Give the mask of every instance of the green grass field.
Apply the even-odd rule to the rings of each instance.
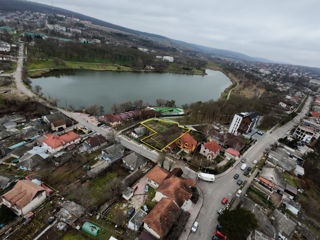
[[[82,69],[86,70],[107,71],[132,71],[132,68],[124,66],[111,64],[102,63],[90,62],[84,62],[62,61],[56,62],[52,59],[47,59],[49,60],[27,62],[26,67],[28,68],[28,72],[31,77],[40,75],[47,72],[51,69]]]

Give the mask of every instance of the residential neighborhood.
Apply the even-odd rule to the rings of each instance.
[[[143,36],[126,34],[109,26],[100,25],[93,19],[78,18],[68,13],[32,11],[4,11],[0,10],[0,238],[11,240],[82,240],[86,239],[111,240],[238,240],[307,240],[320,239],[320,177],[320,96],[319,87],[320,75],[311,68],[300,66],[267,62],[243,61],[227,57],[219,57],[213,54],[203,55],[190,49],[188,45],[179,48],[163,39],[165,47]],[[169,79],[176,72],[175,66],[183,63],[187,65],[179,65],[184,75],[204,75],[202,65],[230,77],[230,86],[222,92],[219,99],[182,104],[173,99],[156,99],[152,102],[129,99],[122,104],[116,99],[102,99],[114,104],[107,110],[101,105],[72,106],[67,100],[63,103],[29,84],[30,78],[50,74],[69,76],[68,70],[84,70],[87,65],[100,65],[99,69],[90,69],[90,74],[111,70],[114,76],[129,69],[137,78],[141,74],[162,74]],[[43,54],[40,47],[54,46],[72,46],[72,61]],[[98,52],[98,47],[104,48],[109,59],[102,63],[88,54],[86,62],[77,61],[82,48]],[[183,91],[186,83],[182,76],[179,90]],[[128,59],[138,59],[133,66],[124,55],[129,54]],[[41,60],[53,65],[43,67]],[[125,46],[124,50],[117,49],[119,45]],[[82,81],[91,81],[89,75]],[[144,59],[150,60],[151,64],[145,64]],[[111,50],[121,54],[113,56]],[[73,64],[81,64],[76,69]],[[88,95],[96,95],[88,90]],[[133,91],[128,87],[128,94]]]

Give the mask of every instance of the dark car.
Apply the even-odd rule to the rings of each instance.
[[[129,209],[127,213],[127,218],[131,218],[135,211],[135,207],[134,209],[133,207]]]
[[[246,161],[246,158],[242,158],[241,161],[243,163],[247,162]]]
[[[239,174],[236,173],[233,177],[234,179],[238,179],[239,178]]]
[[[237,182],[238,185],[242,185],[243,183],[243,181],[239,179]]]
[[[248,169],[246,169],[243,174],[244,176],[248,176],[249,174],[249,173]]]
[[[251,166],[250,168],[249,166],[247,169],[248,172],[251,172],[252,170]]]

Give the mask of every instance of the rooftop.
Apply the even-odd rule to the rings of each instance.
[[[181,210],[180,209],[174,202],[174,201],[166,198],[162,198],[158,204],[153,208],[149,214],[145,217],[144,222],[145,223],[162,238],[163,237],[168,233],[174,222],[175,222],[179,215]]]
[[[230,148],[228,148],[228,150],[227,148],[225,152],[237,157],[240,155],[240,151],[239,153],[237,150]]]
[[[214,141],[210,141],[206,143],[205,142],[204,147],[212,152],[217,153],[219,151],[220,151],[221,148],[219,144]]]
[[[28,180],[21,180],[16,183],[16,184],[12,189],[3,195],[1,196],[12,204],[17,206],[18,208],[22,208],[31,202],[39,192],[45,191],[46,190],[42,187]]]
[[[157,183],[157,184],[161,184],[161,183],[169,174],[170,173],[166,170],[157,165],[149,171],[146,176],[151,180]]]
[[[182,206],[185,201],[189,200],[192,196],[191,189],[195,184],[194,180],[190,178],[186,179],[181,178],[173,176],[171,176],[171,177],[164,180],[160,185],[156,191],[161,193],[170,199],[174,200],[179,206]]]
[[[180,138],[182,142],[187,143],[188,143],[189,146],[196,145],[197,143],[197,141],[188,133],[185,134]]]

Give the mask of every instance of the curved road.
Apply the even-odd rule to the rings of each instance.
[[[226,174],[220,177],[218,177],[214,183],[210,183],[199,181],[198,185],[202,190],[204,197],[203,205],[198,217],[199,227],[196,233],[190,233],[188,240],[207,240],[211,239],[215,231],[218,216],[217,211],[222,207],[221,200],[225,197],[231,199],[239,187],[233,177],[236,172],[240,175],[239,179],[246,180],[248,186],[250,183],[249,179],[243,175],[243,171],[240,170],[240,164],[239,163],[230,171]],[[311,101],[311,97],[309,97],[306,102],[302,110],[294,119],[283,126],[268,132],[260,139],[243,155],[247,160],[247,165],[253,167],[253,160],[258,160],[262,157],[264,150],[277,140],[278,138],[282,137],[290,130],[299,123],[302,118],[308,113]]]

